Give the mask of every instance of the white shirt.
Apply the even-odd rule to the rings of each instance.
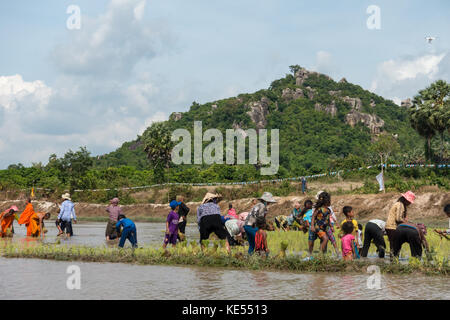
[[[373,219],[373,220],[368,221],[375,224],[384,232],[385,230],[386,222],[382,220],[377,219]]]

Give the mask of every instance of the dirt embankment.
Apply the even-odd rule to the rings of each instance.
[[[387,193],[385,194],[369,194],[359,195],[349,194],[332,196],[332,206],[337,215],[339,220],[343,219],[342,209],[345,205],[349,205],[353,207],[357,214],[357,219],[363,221],[376,218],[386,219],[389,209],[399,197],[399,193]],[[445,220],[443,209],[444,205],[450,202],[450,193],[446,192],[420,192],[416,194],[416,201],[408,209],[408,215],[411,220],[419,221],[422,220]],[[169,211],[169,206],[166,204],[135,204],[122,206],[124,213],[130,217],[166,217]],[[276,197],[278,202],[269,207],[269,218],[282,214],[287,215],[291,212],[294,203],[297,199],[303,206],[303,202],[307,199],[311,199],[311,196],[289,196],[287,197]],[[105,205],[98,204],[76,203],[75,209],[78,217],[106,217]],[[53,216],[59,208],[55,203],[44,201],[34,201],[35,211],[51,212]],[[234,208],[239,212],[249,211],[252,205],[252,198],[246,198],[232,201]],[[13,204],[18,206],[20,210],[24,209],[26,203],[22,200],[0,201],[0,210],[4,210]],[[194,218],[199,202],[188,202],[187,204],[191,209],[190,214],[191,218],[190,221],[195,221]],[[223,201],[219,204],[223,212],[228,209],[228,202]]]

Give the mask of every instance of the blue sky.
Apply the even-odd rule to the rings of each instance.
[[[41,161],[45,163],[52,152],[61,156],[69,149],[85,146],[95,155],[112,151],[124,141],[133,139],[154,121],[165,120],[173,111],[186,111],[193,101],[206,102],[267,88],[272,81],[286,75],[289,65],[296,64],[330,75],[336,80],[345,77],[349,81],[397,102],[414,94],[437,79],[450,80],[449,34],[450,24],[448,17],[450,1],[349,1],[286,1],[150,0],[121,0],[71,1],[52,0],[32,1],[18,0],[0,2],[0,36],[2,43],[0,54],[0,169],[18,161],[26,165]],[[81,30],[68,30],[65,24],[69,16],[66,12],[68,5],[78,5],[81,11]],[[365,24],[370,15],[365,11],[371,4],[380,7],[381,30],[369,30]],[[439,37],[431,44],[425,42],[426,35]]]

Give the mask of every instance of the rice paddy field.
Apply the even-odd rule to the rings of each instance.
[[[1,241],[0,254],[6,258],[31,258],[68,261],[127,263],[145,265],[175,265],[230,268],[235,269],[262,270],[278,270],[298,272],[331,272],[366,273],[368,265],[379,265],[381,273],[392,274],[403,274],[420,273],[426,275],[437,275],[446,276],[450,275],[449,255],[450,249],[450,241],[441,238],[436,234],[429,234],[427,238],[430,246],[430,254],[424,255],[422,261],[415,258],[409,258],[409,246],[404,245],[399,259],[390,260],[377,258],[375,246],[371,246],[368,258],[351,261],[344,261],[331,255],[332,248],[330,243],[326,256],[318,252],[319,241],[317,241],[313,260],[304,259],[307,255],[307,234],[296,231],[273,231],[268,233],[268,246],[270,250],[270,257],[262,257],[258,255],[248,256],[246,246],[232,247],[232,251],[229,255],[224,247],[224,241],[214,240],[207,240],[203,242],[205,249],[201,248],[197,240],[179,243],[175,248],[168,247],[166,251],[159,245],[146,245],[137,249],[126,248],[120,249],[116,247],[75,245],[68,246],[57,241],[53,243],[43,243],[39,241],[23,242]]]

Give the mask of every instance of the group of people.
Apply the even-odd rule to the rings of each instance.
[[[311,260],[315,241],[320,239],[320,249],[324,254],[327,250],[328,242],[332,244],[335,254],[347,260],[363,257],[367,257],[372,241],[377,249],[378,256],[384,259],[387,249],[384,236],[388,237],[391,257],[398,257],[403,243],[409,243],[412,257],[421,257],[423,249],[430,250],[426,239],[427,229],[424,224],[408,221],[407,209],[415,200],[415,194],[410,191],[403,193],[390,209],[386,220],[372,219],[366,223],[363,235],[363,226],[356,221],[356,213],[351,206],[343,206],[344,219],[339,225],[331,204],[331,196],[328,192],[318,191],[315,203],[309,199],[304,201],[303,209],[298,201],[294,203],[294,208],[289,216],[278,215],[271,223],[267,218],[268,207],[276,201],[271,193],[265,191],[261,197],[253,200],[251,209],[247,212],[237,213],[230,202],[227,212],[222,215],[218,204],[221,200],[220,194],[207,192],[197,210],[197,223],[202,247],[205,240],[209,239],[211,233],[215,233],[218,238],[225,241],[226,248],[230,253],[230,246],[241,245],[248,240],[248,254],[258,253],[265,256],[269,254],[266,231],[279,230],[298,230],[308,234],[308,246],[309,258]],[[10,237],[14,232],[13,223],[16,219],[19,225],[26,225],[28,237],[39,237],[46,233],[44,222],[50,218],[50,213],[34,212],[32,200],[28,199],[24,211],[18,216],[19,209],[15,205],[0,214],[0,237]],[[106,209],[108,218],[105,235],[107,241],[120,239],[117,246],[122,247],[128,239],[133,248],[137,247],[137,232],[135,223],[123,214],[118,198],[113,198]],[[163,248],[170,244],[175,247],[177,242],[186,240],[185,231],[189,210],[182,196],[178,196],[169,203],[171,209],[167,217]],[[75,206],[67,192],[62,198],[55,224],[59,231],[58,236],[65,234],[68,238],[73,235],[72,222],[76,223]],[[450,204],[443,209],[449,218],[449,230],[434,230],[444,237],[450,234]],[[340,229],[338,234],[341,244],[341,251],[335,236],[335,229]]]

